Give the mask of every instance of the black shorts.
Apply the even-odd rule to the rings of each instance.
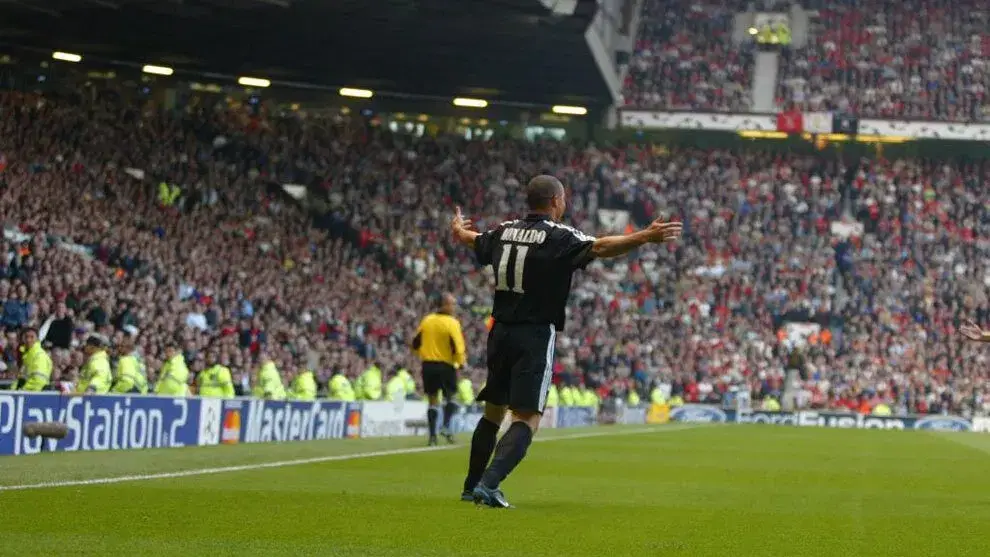
[[[496,323],[488,335],[487,360],[488,374],[486,384],[476,398],[480,401],[485,401],[496,405],[507,406],[513,410],[543,413],[552,379],[556,332],[552,324],[538,325],[527,324],[511,325]]]
[[[423,362],[422,370],[424,391],[427,396],[442,392],[446,400],[452,400],[457,390],[457,376],[455,368],[450,364],[443,362]]]

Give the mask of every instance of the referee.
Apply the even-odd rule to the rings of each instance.
[[[524,458],[540,422],[551,383],[556,334],[563,329],[573,272],[584,268],[596,258],[618,257],[646,244],[672,241],[681,235],[681,223],[656,220],[643,230],[625,235],[594,238],[559,222],[566,210],[565,191],[560,181],[553,176],[543,175],[532,179],[525,190],[529,213],[525,218],[505,222],[484,234],[473,231],[458,209],[451,224],[455,241],[473,248],[480,265],[493,265],[495,272],[493,316],[494,324],[488,336],[487,353],[488,381],[476,399],[485,402],[484,415],[473,433],[468,472],[461,499],[497,508],[511,507],[500,490],[500,484]],[[512,423],[496,445],[497,432],[508,409],[512,411]]]
[[[445,401],[443,427],[441,431],[448,442],[453,444],[454,438],[449,427],[457,406],[454,400],[457,388],[457,369],[466,363],[465,343],[459,321],[453,316],[456,304],[455,299],[451,294],[444,294],[441,298],[436,312],[428,315],[422,319],[412,343],[412,347],[422,362],[423,387],[429,401],[427,416],[429,431],[429,445],[437,445],[437,420],[441,391]]]

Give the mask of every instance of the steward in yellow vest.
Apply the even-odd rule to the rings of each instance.
[[[385,401],[397,401],[405,399],[406,391],[406,383],[404,379],[397,374],[394,374],[388,381],[385,386]]]
[[[274,400],[284,400],[286,397],[286,392],[281,375],[278,370],[274,361],[266,357],[263,362],[257,373],[256,380],[252,392],[252,396],[259,398],[264,398]]]
[[[467,406],[474,404],[475,400],[475,396],[472,383],[470,379],[466,377],[463,377],[458,381],[456,399],[458,403]]]
[[[767,44],[776,43],[777,39],[776,35],[774,31],[770,25],[764,25],[758,32],[758,42],[763,44]]]
[[[53,367],[52,360],[43,348],[38,338],[37,330],[27,328],[22,334],[22,362],[20,369],[19,390],[33,392],[39,392],[43,390],[50,384]]]
[[[398,371],[397,375],[403,380],[405,384],[405,388],[406,396],[412,395],[416,394],[417,389],[415,380],[407,369],[403,367]]]
[[[118,358],[115,379],[111,391],[117,394],[131,393],[136,394],[147,394],[148,388],[145,366],[135,348],[134,340],[130,337],[125,337],[116,348]]]
[[[641,401],[640,397],[638,393],[635,389],[631,389],[628,394],[627,401],[627,405],[631,407],[635,407],[640,405]]]
[[[576,405],[578,401],[578,392],[576,388],[567,384],[560,391],[560,405],[566,407],[571,407]]]
[[[666,403],[666,399],[661,388],[658,386],[651,391],[651,404],[662,404]]]
[[[291,380],[288,392],[288,398],[292,400],[305,401],[312,401],[316,400],[318,388],[314,372],[308,369],[302,368],[295,375]]]
[[[233,398],[235,394],[231,371],[225,364],[227,363],[225,358],[221,359],[216,350],[212,350],[208,353],[207,360],[210,365],[198,374],[197,379],[198,394],[203,397],[226,398]]]
[[[892,416],[892,411],[890,406],[882,402],[873,407],[872,414],[878,416]]]
[[[789,28],[786,24],[782,23],[776,23],[775,26],[775,31],[779,44],[785,46],[789,46],[791,42],[791,32]]]
[[[584,387],[581,392],[581,402],[580,406],[591,408],[597,408],[599,404],[599,398],[595,391],[589,388]]]
[[[558,389],[555,384],[551,383],[548,393],[546,402],[545,406],[548,408],[552,408],[556,407],[560,405],[560,394]]]
[[[84,349],[87,359],[80,373],[79,381],[76,387],[76,393],[106,394],[110,389],[112,381],[112,376],[109,357],[103,345],[102,340],[92,335],[86,342]]]
[[[177,344],[171,343],[166,346],[165,353],[166,360],[159,373],[154,392],[159,395],[166,396],[187,396],[188,392],[189,372],[184,357]]]
[[[329,382],[328,391],[328,397],[333,400],[352,402],[356,400],[356,396],[351,381],[341,372],[334,375]]]
[[[356,379],[355,392],[358,400],[365,400],[372,401],[381,400],[382,396],[383,383],[381,370],[375,363],[368,368]]]

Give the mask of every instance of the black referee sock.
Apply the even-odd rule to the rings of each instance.
[[[479,482],[490,460],[495,448],[499,425],[492,422],[483,417],[479,421],[472,438],[468,473],[464,483],[464,491],[472,491]]]
[[[499,441],[495,450],[495,455],[491,464],[482,476],[481,483],[491,489],[495,489],[513,470],[525,456],[533,438],[533,433],[529,425],[523,422],[513,422],[508,430]]]
[[[444,407],[443,431],[450,434],[450,426],[452,418],[457,411],[458,407],[457,404],[452,401],[448,401]]]
[[[430,438],[437,436],[436,424],[437,426],[438,409],[434,406],[429,406],[427,416],[428,421],[429,433]]]

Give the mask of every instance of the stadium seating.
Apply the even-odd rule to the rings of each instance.
[[[834,0],[804,2],[806,8],[818,10],[818,17],[810,29],[809,46],[791,52],[782,60],[779,78],[779,99],[782,105],[792,102],[798,107],[810,110],[839,110],[869,117],[902,118],[955,121],[980,121],[985,119],[984,108],[989,80],[983,61],[990,48],[982,4],[966,0],[958,2],[919,0],[896,2],[865,0],[851,3]]]
[[[630,60],[623,88],[625,106],[648,109],[694,110],[728,112],[746,112],[751,104],[751,84],[754,62],[751,50],[733,46],[730,40],[734,15],[740,2],[697,2],[689,4],[676,0],[651,0],[644,3],[638,38]]]
[[[853,3],[836,0],[806,0],[800,4],[811,15],[807,47],[782,49],[777,80],[777,107],[812,111],[839,111],[866,117],[951,121],[986,121],[987,92],[990,77],[984,62],[990,51],[983,6],[971,0],[957,2],[921,0],[890,2],[883,0],[861,0]],[[637,40],[624,77],[623,104],[640,109],[745,112],[751,108],[750,93],[754,70],[752,44],[732,46],[733,15],[747,10],[747,3],[689,3],[676,0],[651,0],[644,3]]]
[[[193,370],[201,369],[207,344],[219,344],[241,384],[247,386],[259,353],[268,353],[286,370],[303,354],[320,354],[320,379],[339,369],[356,375],[373,360],[390,369],[409,363],[406,341],[434,296],[446,289],[461,300],[474,380],[482,382],[486,309],[490,302],[490,271],[476,269],[469,251],[451,245],[446,232],[447,212],[458,203],[483,229],[519,212],[521,186],[535,173],[550,170],[569,183],[574,225],[596,233],[596,207],[627,208],[640,226],[656,213],[680,217],[687,223],[681,246],[652,246],[627,259],[596,263],[577,281],[567,329],[560,337],[557,379],[620,394],[631,385],[664,384],[687,401],[719,401],[727,390],[748,389],[755,400],[781,394],[792,340],[780,336],[791,321],[821,324],[815,343],[804,347],[805,373],[796,387],[804,406],[861,408],[886,399],[901,411],[969,413],[987,406],[985,352],[955,340],[954,331],[962,317],[990,318],[984,258],[978,255],[987,226],[979,188],[985,168],[908,160],[880,161],[849,169],[816,157],[710,151],[578,146],[549,140],[476,142],[448,136],[416,139],[392,134],[362,118],[267,114],[247,105],[186,111],[179,116],[100,97],[95,101],[6,93],[0,96],[0,150],[8,163],[0,175],[0,211],[7,226],[0,263],[0,324],[6,331],[0,350],[8,370],[16,367],[16,340],[9,334],[21,326],[57,322],[49,339],[61,380],[71,383],[81,361],[78,344],[94,330],[111,339],[136,329],[152,380],[162,361],[165,343],[177,337]],[[274,183],[301,183],[329,214],[315,219]],[[178,186],[178,197],[159,199],[159,183]]]

